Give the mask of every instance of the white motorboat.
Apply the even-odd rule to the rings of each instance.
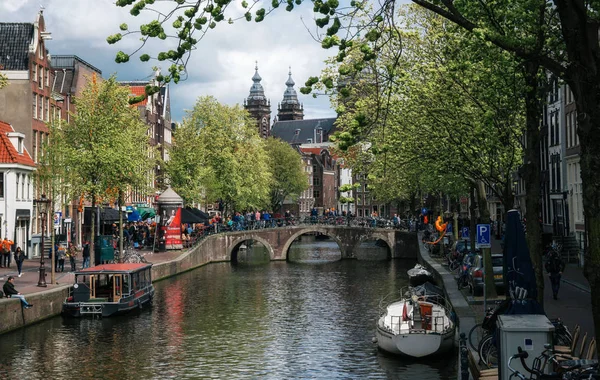
[[[409,279],[410,284],[413,286],[418,286],[423,284],[427,282],[434,282],[433,275],[423,266],[417,263],[414,268],[408,270],[407,272]]]
[[[455,324],[451,317],[451,308],[441,292],[431,292],[432,288],[438,288],[430,284],[422,286],[409,288],[402,292],[403,298],[387,304],[383,299],[384,310],[377,321],[376,332],[377,343],[380,349],[393,354],[398,354],[418,358],[445,352],[453,348],[454,344]]]

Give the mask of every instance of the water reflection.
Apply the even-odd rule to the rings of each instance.
[[[78,377],[90,378],[157,379],[169,378],[320,379],[456,379],[456,355],[419,362],[383,355],[372,342],[380,297],[407,285],[406,270],[413,266],[415,262],[395,260],[377,261],[340,260],[334,261],[315,261],[314,250],[322,257],[335,257],[340,254],[334,242],[314,242],[289,248],[296,257],[306,257],[308,262],[270,262],[264,265],[233,265],[229,263],[212,264],[167,280],[157,283],[154,306],[127,316],[104,319],[63,319],[58,317],[0,337],[0,378],[47,378],[58,379]]]

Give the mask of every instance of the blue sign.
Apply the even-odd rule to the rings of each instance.
[[[427,215],[428,211],[428,209],[426,208],[422,208],[421,213],[422,211],[422,215]]]
[[[461,239],[468,240],[469,240],[470,227],[462,227],[461,230]]]
[[[452,222],[449,222],[447,225],[446,229],[446,233],[452,233],[453,231],[453,226]]]
[[[477,242],[480,248],[491,248],[491,229],[489,224],[478,224],[477,227]]]

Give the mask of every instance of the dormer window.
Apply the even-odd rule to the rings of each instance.
[[[23,154],[23,138],[21,137],[18,138],[17,150],[19,154]]]

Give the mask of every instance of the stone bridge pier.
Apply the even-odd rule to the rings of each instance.
[[[271,260],[286,260],[288,250],[295,239],[303,235],[316,233],[328,236],[336,242],[340,248],[342,260],[356,258],[355,253],[362,242],[372,240],[381,240],[386,243],[389,248],[391,258],[405,258],[416,259],[419,247],[416,233],[389,229],[366,228],[341,226],[313,225],[302,225],[277,228],[244,231],[215,235],[208,238],[215,241],[209,243],[212,251],[211,255],[217,261],[230,261],[235,250],[245,241],[254,240],[263,244],[268,251]]]

